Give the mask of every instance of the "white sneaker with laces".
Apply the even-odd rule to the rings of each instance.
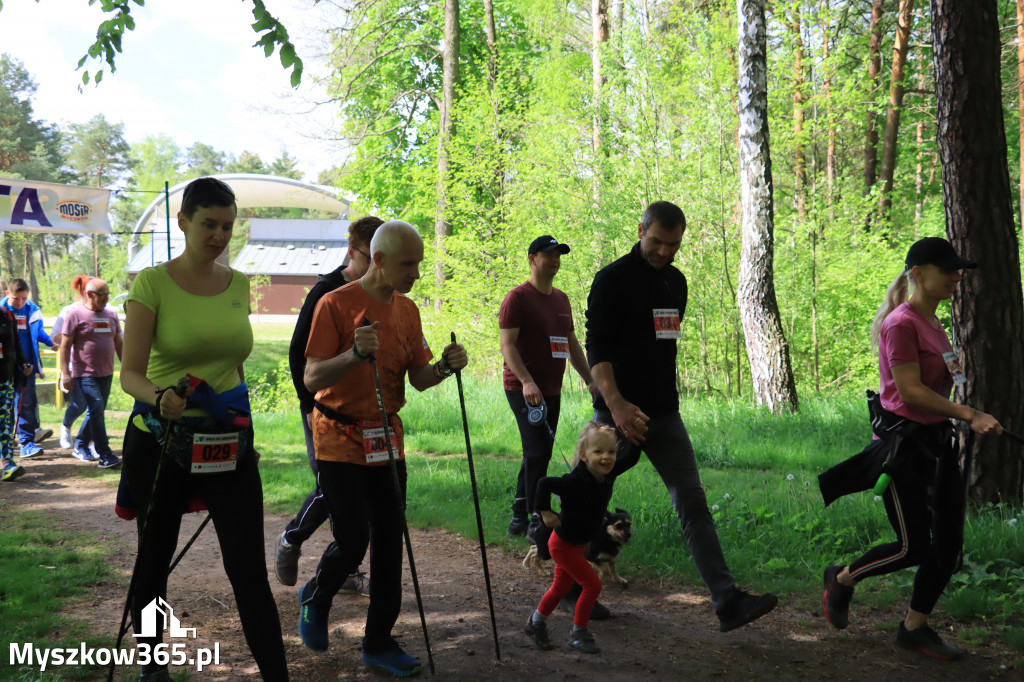
[[[73,445],[70,434],[70,429],[62,424],[60,430],[59,443],[61,448],[66,449],[71,449]]]

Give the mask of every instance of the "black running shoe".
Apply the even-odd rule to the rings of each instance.
[[[829,623],[839,630],[847,627],[849,621],[848,616],[849,605],[855,589],[838,582],[837,575],[843,570],[843,566],[836,565],[827,567],[824,572],[824,590],[822,600],[822,606],[823,612]]]
[[[574,582],[570,591],[559,603],[559,607],[571,615],[575,614],[576,603],[582,592],[582,588],[579,584]],[[611,618],[611,613],[609,608],[595,600],[590,616],[590,620],[599,621]]]
[[[943,641],[936,632],[926,624],[912,630],[907,630],[901,621],[897,632],[896,639],[897,645],[905,649],[914,650],[941,660],[957,660],[961,654],[959,650]]]
[[[762,595],[755,595],[745,591],[735,588],[735,595],[726,605],[716,612],[720,620],[720,632],[727,632],[745,625],[759,618],[773,610],[778,604],[778,597],[770,592]]]
[[[523,630],[535,643],[537,647],[543,650],[550,650],[556,647],[551,642],[547,631],[546,622],[535,623],[531,615],[523,629]]]
[[[601,648],[597,644],[592,634],[587,627],[578,629],[574,627],[571,631],[568,643],[569,648],[587,654],[597,654],[601,652]]]

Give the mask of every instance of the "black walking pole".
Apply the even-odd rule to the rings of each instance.
[[[1019,442],[1024,443],[1024,437],[1008,430],[1004,428],[1003,431],[1003,435],[1006,435]]]
[[[149,521],[153,512],[160,472],[171,441],[172,420],[168,420],[164,439],[158,459],[152,487],[145,514],[140,521],[139,543],[122,617],[119,633],[114,649],[120,649],[121,643],[126,630],[126,625],[129,616],[136,583],[139,559],[143,553]],[[189,377],[182,377],[172,390],[182,398],[189,387]],[[112,660],[111,665],[107,678],[107,682],[111,682],[116,664],[116,660]]]
[[[490,579],[487,560],[481,512],[472,454],[461,372],[459,369],[455,373],[457,381],[466,445],[467,458],[470,476],[477,523],[481,555],[495,647],[496,659],[500,661],[500,651]],[[452,343],[456,344],[456,335],[452,331],[451,336]]]
[[[211,520],[211,516],[209,512],[203,521],[197,528],[187,543],[180,551],[169,567],[168,572],[169,577],[182,558],[196,541],[201,533]],[[118,637],[123,637],[134,624],[130,616],[122,628]]]
[[[381,385],[375,355],[371,353],[368,357],[372,367],[375,381],[376,396],[383,426],[384,438],[386,442],[389,461],[389,466],[392,476],[395,492],[410,568],[428,658],[428,663],[431,673],[435,675],[435,670],[421,595],[413,555],[411,540],[405,514],[406,506],[405,499],[402,493],[394,450],[391,439],[388,419],[383,400]],[[364,317],[363,323],[367,326],[372,324],[368,318]]]

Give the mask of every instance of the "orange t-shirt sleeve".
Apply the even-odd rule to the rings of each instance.
[[[305,356],[327,359],[335,357],[352,346],[354,337],[354,327],[344,314],[334,297],[329,294],[319,301],[315,309],[305,352]]]
[[[421,338],[421,343],[414,348],[412,359],[411,368],[415,369],[427,365],[434,356],[423,333],[419,311],[414,305],[410,305],[412,312],[416,333]]]

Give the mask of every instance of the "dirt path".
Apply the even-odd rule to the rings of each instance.
[[[563,646],[552,652],[536,651],[520,629],[549,582],[521,566],[521,557],[508,555],[495,547],[487,549],[502,659],[496,661],[478,542],[436,530],[412,531],[412,541],[438,680],[573,680],[630,681],[638,679],[807,680],[954,680],[1020,679],[1012,666],[1015,656],[1000,644],[975,648],[958,663],[940,663],[894,647],[890,625],[898,618],[896,611],[853,612],[854,623],[843,633],[832,630],[821,615],[817,599],[791,601],[783,597],[780,608],[756,623],[728,634],[719,633],[706,593],[635,580],[626,591],[608,584],[601,598],[615,613],[611,620],[591,624],[603,653],[592,657],[571,653]],[[91,532],[112,549],[111,560],[120,578],[91,586],[90,595],[69,608],[69,615],[89,622],[95,633],[116,633],[134,555],[135,526],[113,515],[114,488],[106,480],[82,476],[91,464],[79,462],[53,447],[43,456],[26,462],[27,474],[15,483],[2,483],[0,494],[14,505],[56,515],[65,530]],[[229,583],[224,575],[213,527],[207,529],[171,577],[168,598],[183,626],[197,628],[198,638],[187,646],[207,647],[219,642],[221,664],[191,675],[193,680],[251,680],[258,674],[242,637]],[[281,619],[292,680],[382,679],[387,676],[365,669],[358,657],[367,599],[339,594],[331,611],[330,650],[318,654],[305,648],[297,636],[297,588],[279,585],[270,571]],[[412,586],[407,570],[404,605],[395,634],[411,653],[424,661],[424,678],[430,678]],[[304,546],[299,583],[311,574],[329,535],[322,529]],[[274,541],[288,519],[281,515],[266,515],[266,556],[272,562]],[[561,646],[572,620],[560,610],[549,620],[553,640]],[[189,537],[203,516],[193,513],[183,521],[182,542]],[[960,647],[967,644],[954,631],[950,636]],[[934,623],[948,632],[949,623]]]

